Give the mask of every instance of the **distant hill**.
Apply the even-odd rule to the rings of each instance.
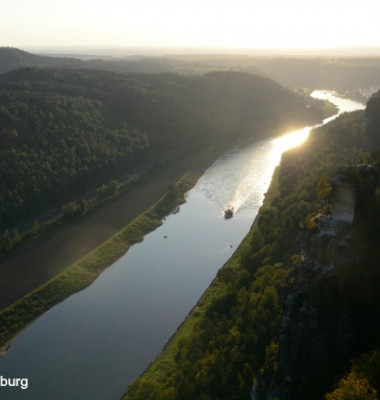
[[[83,62],[79,59],[60,57],[59,58],[42,56],[33,54],[16,48],[6,47],[0,47],[0,73],[2,73],[16,69],[27,67],[58,67],[62,68],[66,67],[75,68],[79,68],[83,66]]]
[[[92,55],[92,56],[79,55],[75,56],[45,56],[33,54],[16,48],[8,48],[2,47],[0,51],[0,73],[27,67],[43,67],[73,69],[86,69],[119,72],[124,73],[177,73],[185,75],[200,75],[214,70],[225,71],[240,71],[268,77],[287,87],[306,87],[316,89],[328,89],[343,92],[362,101],[368,99],[372,93],[380,88],[380,58],[331,58],[289,57],[278,58],[273,56],[216,55],[218,54],[157,56],[134,56],[117,58]]]
[[[191,67],[192,63],[186,63],[180,60],[174,60],[166,58],[151,57],[121,58],[108,58],[106,59],[94,56],[90,59],[84,60],[79,58],[69,57],[43,56],[30,53],[16,48],[4,47],[0,47],[0,73],[8,72],[14,70],[27,67],[43,67],[73,69],[85,69],[102,70],[127,73],[148,73],[177,72],[178,69],[182,69],[188,72],[190,66],[190,72],[195,73]]]
[[[257,63],[257,67],[269,77],[286,86],[297,87],[306,87],[318,89],[331,89],[338,90],[342,92],[349,89],[354,89],[376,87],[380,86],[380,58],[356,58],[352,59],[344,58],[275,58],[277,59],[265,60]]]

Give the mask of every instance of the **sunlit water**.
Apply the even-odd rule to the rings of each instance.
[[[146,236],[143,242],[132,247],[129,252],[109,268],[87,289],[72,296],[47,312],[33,323],[17,338],[9,351],[0,361],[0,376],[28,378],[28,389],[13,388],[9,389],[0,388],[0,399],[109,400],[120,398],[130,382],[136,378],[154,359],[213,279],[218,270],[231,255],[248,231],[266,192],[275,166],[279,163],[282,152],[303,142],[308,136],[310,128],[304,128],[275,139],[266,140],[228,152],[210,167],[189,194],[179,213],[168,217],[163,226]],[[327,96],[345,112],[364,107],[358,103],[334,97],[331,93],[315,92],[314,97]],[[234,209],[234,217],[226,221],[222,213],[229,207]]]

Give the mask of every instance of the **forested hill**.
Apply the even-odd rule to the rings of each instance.
[[[64,57],[60,58],[56,57],[49,57],[37,55],[16,48],[6,47],[0,47],[0,74],[11,70],[28,67],[61,67],[80,68],[83,66],[83,62],[81,60],[72,58]]]
[[[143,165],[148,165],[225,140],[235,142],[238,138],[259,137],[271,134],[273,129],[322,119],[322,113],[319,102],[304,99],[285,89],[271,80],[244,73],[217,72],[199,76],[187,77],[170,74],[140,75],[126,75],[97,71],[29,68],[13,71],[0,76],[0,222],[2,230],[23,221],[26,217],[54,206],[63,195],[77,195],[86,187],[93,188]]]
[[[126,400],[236,400],[244,399],[265,400],[378,400],[380,392],[380,273],[379,269],[380,247],[380,140],[380,99],[379,94],[371,98],[366,110],[343,115],[329,124],[314,130],[306,144],[285,153],[251,231],[228,263],[222,268],[209,288],[158,358],[139,379],[134,382],[125,396]]]

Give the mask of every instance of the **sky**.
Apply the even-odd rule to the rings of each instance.
[[[27,46],[111,46],[208,47],[260,49],[267,48],[283,49],[352,47],[357,46],[380,46],[380,0],[233,0],[60,0],[0,0],[0,46],[22,47]]]

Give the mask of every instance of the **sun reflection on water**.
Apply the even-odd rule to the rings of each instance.
[[[253,207],[260,206],[270,182],[274,168],[280,163],[282,153],[290,149],[303,143],[307,138],[311,129],[309,126],[304,128],[295,130],[272,140],[256,143],[238,151],[232,151],[223,156],[214,166],[218,168],[210,168],[201,180],[200,187],[203,192],[218,205],[221,215],[225,215],[225,211],[229,209],[233,211],[234,216]]]
[[[305,142],[309,135],[311,127],[305,127],[291,132],[273,140],[272,142],[275,146],[281,153],[286,151],[292,148],[300,145]]]
[[[271,140],[264,140],[250,145],[235,149],[227,153],[216,162],[213,167],[209,168],[200,181],[200,189],[206,197],[215,203],[223,216],[226,210],[231,209],[234,216],[241,215],[259,207],[264,199],[264,194],[268,189],[274,169],[280,162],[283,153],[304,143],[307,139],[313,127],[304,127],[290,132]],[[320,99],[327,99],[337,106],[339,111],[334,115],[323,120],[323,122],[314,126],[319,127],[336,118],[340,113],[365,108],[359,103],[337,97],[333,92],[325,91],[315,91],[310,96]]]
[[[250,160],[246,160],[245,169],[249,164],[249,168],[233,182],[229,182],[229,190],[223,200],[219,203],[222,215],[227,209],[231,209],[235,215],[245,208],[252,202],[253,197],[262,201],[263,197],[260,194],[265,192],[269,184],[274,167],[279,164],[282,153],[305,142],[310,132],[311,127],[303,127],[305,128],[295,130],[270,141],[261,154],[252,154]]]

